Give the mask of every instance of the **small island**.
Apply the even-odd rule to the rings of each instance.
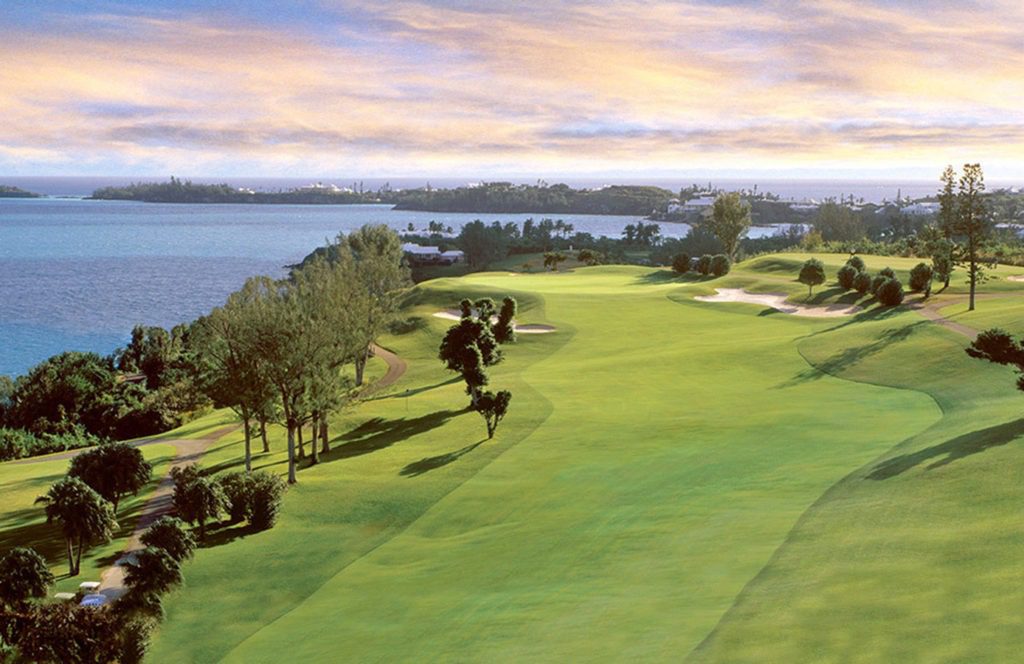
[[[154,183],[134,183],[123,186],[110,186],[95,190],[89,199],[98,200],[122,200],[158,203],[231,204],[360,204],[389,203],[390,188],[386,186],[377,191],[365,191],[355,186],[351,188],[317,183],[296,189],[264,192],[242,187],[234,187],[225,183],[217,184],[198,184],[171,176],[170,182]]]
[[[0,198],[41,198],[40,194],[28,191],[15,186],[5,185],[0,185]]]

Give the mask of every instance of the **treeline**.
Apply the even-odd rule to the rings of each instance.
[[[25,190],[15,186],[7,185],[0,185],[0,198],[38,198],[42,195]]]
[[[178,325],[171,332],[159,327],[135,327],[129,345],[108,356],[85,352],[70,351],[49,358],[15,380],[0,376],[0,461],[93,445],[105,440],[134,438],[159,433],[178,426],[209,408],[210,400],[198,389],[195,350],[191,343],[192,325]]]
[[[357,191],[319,187],[310,187],[274,192],[257,192],[239,189],[226,184],[198,184],[173,177],[167,183],[134,183],[123,186],[110,186],[98,189],[92,193],[91,198],[101,200],[123,200],[162,203],[190,203],[209,204],[232,203],[267,204],[362,204],[394,202],[394,193],[386,187],[376,191]]]
[[[427,188],[397,192],[395,209],[449,212],[576,214],[619,215],[645,216],[665,206],[674,193],[658,187],[617,185],[594,189],[574,189],[564,184],[517,185],[506,182],[494,182],[477,186],[448,189],[435,189]]]

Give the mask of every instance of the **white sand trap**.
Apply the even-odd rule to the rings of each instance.
[[[1012,275],[1005,278],[1009,281],[1018,282],[1024,282],[1024,275]]]
[[[555,332],[556,328],[552,326],[543,324],[525,324],[523,325],[515,324],[514,329],[516,333],[529,334],[542,334]],[[449,310],[438,311],[432,315],[442,319],[456,321],[461,320],[461,312],[458,310]],[[492,323],[497,322],[497,316],[491,316]]]
[[[811,317],[837,317],[855,314],[863,309],[859,306],[851,305],[831,305],[826,307],[802,305],[786,302],[788,295],[776,293],[750,293],[743,289],[723,288],[716,288],[717,294],[712,296],[698,296],[693,299],[705,302],[737,302],[764,305],[788,314]]]

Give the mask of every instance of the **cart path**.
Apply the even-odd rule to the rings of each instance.
[[[173,495],[174,483],[169,471],[160,481],[154,494],[147,502],[130,538],[121,552],[119,559],[101,574],[99,593],[113,601],[125,593],[123,562],[131,559],[132,553],[142,548],[141,536],[150,525],[162,516],[173,512]],[[182,467],[198,462],[209,447],[224,436],[238,429],[240,425],[235,424],[213,431],[207,437],[195,439],[136,441],[137,446],[154,443],[170,444],[174,449],[174,458],[170,469]],[[407,371],[407,363],[393,353],[373,344],[372,348],[374,355],[384,360],[388,366],[386,374],[370,386],[367,392],[375,392],[393,385]],[[82,451],[78,450],[68,454],[69,458]]]

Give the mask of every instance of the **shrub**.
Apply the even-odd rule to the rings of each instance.
[[[879,271],[879,275],[893,279],[897,278],[896,277],[895,272],[888,266]]]
[[[892,278],[881,274],[879,274],[872,278],[871,283],[870,291],[872,294],[877,296],[879,289],[886,280]]]
[[[854,289],[854,281],[860,272],[851,264],[848,263],[840,268],[837,274],[837,280],[840,286],[846,290]]]
[[[174,559],[179,562],[191,557],[196,547],[196,541],[182,520],[174,517],[164,516],[153,523],[140,538],[143,545],[164,550]]]
[[[245,520],[250,508],[252,485],[249,475],[243,471],[237,471],[223,475],[219,478],[221,486],[230,505],[229,510],[230,522],[235,523]]]
[[[902,284],[899,280],[887,277],[877,290],[877,296],[880,302],[886,306],[894,306],[900,304],[904,298],[904,293]]]
[[[711,261],[710,270],[713,275],[717,277],[720,277],[728,274],[731,268],[731,262],[727,256],[723,254],[718,254],[713,257]]]
[[[858,272],[853,282],[853,287],[858,293],[863,294],[867,293],[871,289],[872,283],[872,278],[867,272]]]
[[[32,548],[14,547],[0,558],[0,578],[3,582],[0,586],[0,607],[24,608],[31,599],[45,597],[49,586],[54,582],[54,576],[50,571],[45,559]]]
[[[918,264],[911,270],[909,284],[911,290],[917,292],[925,290],[929,286],[933,276],[933,268],[924,262]]]
[[[257,530],[265,530],[274,526],[287,485],[280,476],[266,471],[257,471],[250,475],[251,490],[250,497],[250,509],[248,515],[249,523]]]
[[[815,258],[810,258],[803,265],[798,276],[798,281],[808,286],[809,290],[808,296],[810,296],[814,286],[824,283],[826,278],[824,266],[821,261]]]
[[[711,272],[711,267],[713,259],[711,255],[705,254],[698,259],[696,267],[696,271],[700,274],[706,276]]]
[[[691,265],[691,260],[688,254],[684,253],[679,253],[674,256],[672,260],[672,269],[679,274],[684,274],[690,271]]]
[[[863,272],[866,268],[864,261],[858,255],[853,255],[847,260],[846,264],[854,268],[859,272]]]

